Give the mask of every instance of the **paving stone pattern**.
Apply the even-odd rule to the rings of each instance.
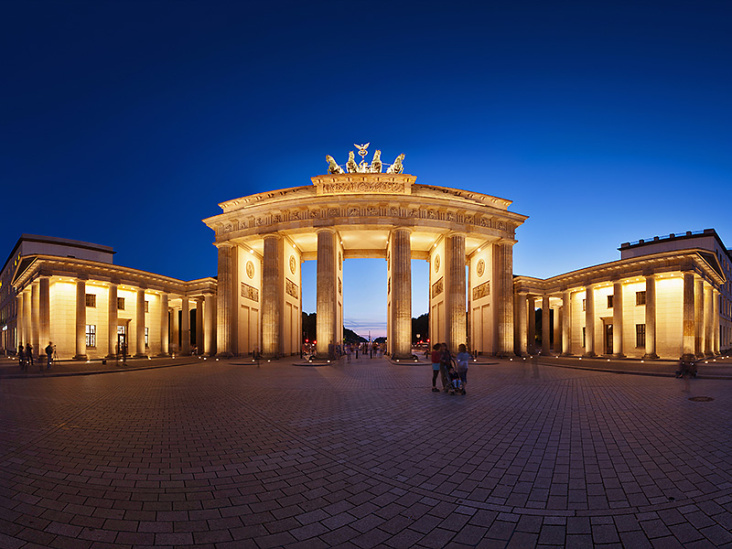
[[[362,358],[349,364],[310,366],[276,363],[214,362],[103,375],[0,380],[0,548],[80,548],[207,547],[211,548],[328,547],[568,547],[685,548],[732,547],[732,381],[675,379],[568,369],[506,361],[472,367],[466,397],[430,392],[431,369],[428,364],[406,365]],[[691,396],[710,396],[713,402],[691,402]]]

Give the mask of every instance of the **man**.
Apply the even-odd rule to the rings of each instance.
[[[45,350],[47,358],[47,369],[50,369],[53,359],[53,346],[52,342],[49,341],[49,343]]]

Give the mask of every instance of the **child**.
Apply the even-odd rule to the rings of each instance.
[[[451,367],[448,374],[450,379],[451,391],[452,395],[453,393],[462,391],[462,386],[460,377],[458,373],[453,366]]]
[[[459,352],[456,357],[457,367],[457,372],[460,378],[462,387],[462,394],[465,395],[466,394],[465,387],[467,383],[467,379],[468,365],[471,358],[471,355],[467,352],[466,345],[462,344],[459,347]]]
[[[439,390],[436,386],[436,381],[438,376],[440,372],[440,365],[441,357],[440,346],[439,344],[435,344],[432,351],[431,356],[432,367],[433,371],[432,380],[432,392],[439,392]]]

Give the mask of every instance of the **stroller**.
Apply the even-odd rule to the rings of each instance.
[[[680,361],[679,368],[676,372],[676,377],[679,378],[687,377],[691,377],[695,378],[697,375],[697,365],[694,361],[682,358]]]
[[[453,356],[448,352],[443,354],[440,364],[440,370],[443,388],[445,392],[451,395],[464,394],[461,381],[457,372],[457,365]]]

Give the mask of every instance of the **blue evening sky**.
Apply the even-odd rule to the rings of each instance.
[[[199,220],[219,213],[218,202],[267,190],[310,184],[310,176],[325,173],[327,153],[343,163],[355,143],[370,142],[388,160],[405,152],[405,170],[423,183],[468,189],[513,200],[511,210],[531,217],[517,232],[514,272],[543,278],[618,258],[620,242],[712,227],[732,247],[732,224],[728,211],[732,194],[732,2],[667,0],[447,2],[307,2],[191,0],[67,1],[3,0],[0,4],[0,44],[2,55],[0,170],[3,209],[0,243],[3,261],[22,232],[56,236],[113,246],[116,263],[184,279],[217,275],[213,233]],[[383,332],[385,321],[385,261],[349,259],[345,266],[345,324],[363,334]],[[426,262],[415,260],[413,317],[427,311]],[[304,266],[304,310],[315,309],[314,261]]]

